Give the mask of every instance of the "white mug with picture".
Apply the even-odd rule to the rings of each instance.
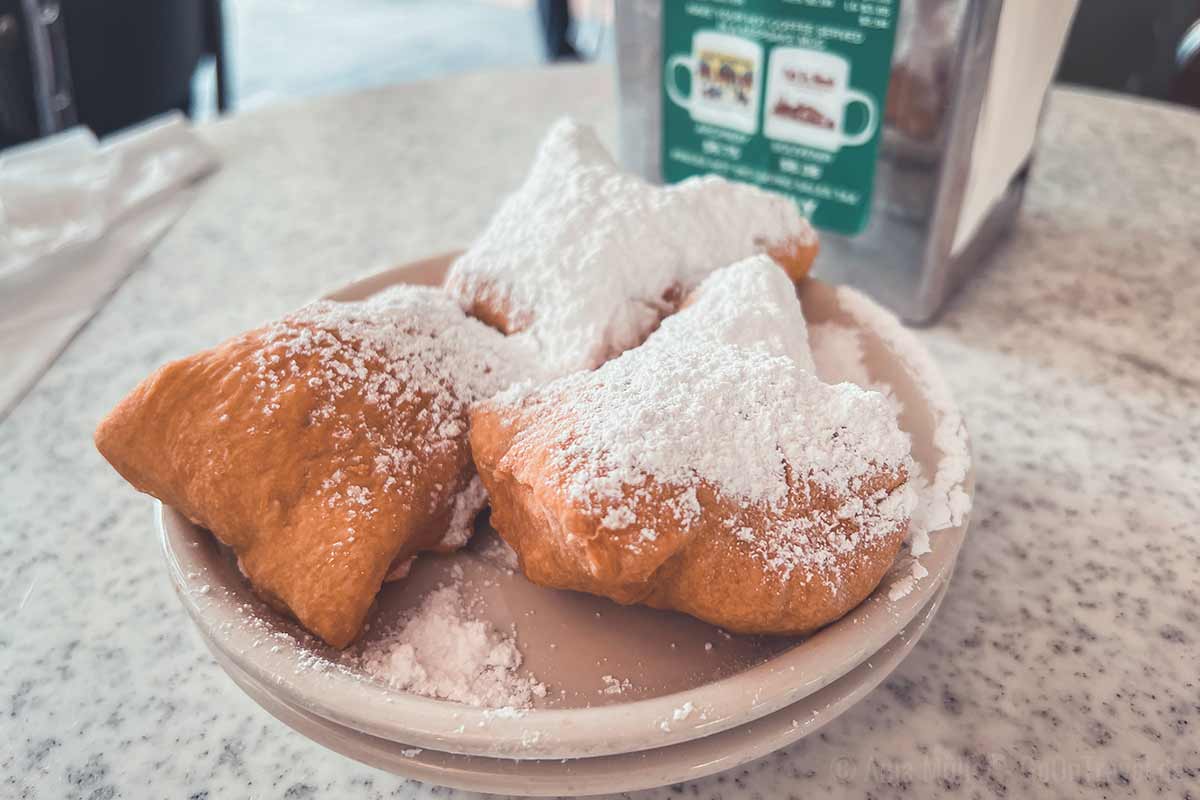
[[[764,111],[764,134],[770,138],[834,152],[845,146],[859,146],[871,140],[879,122],[877,103],[874,98],[850,87],[850,64],[846,59],[834,53],[793,47],[777,47],[772,51],[768,70],[767,99]],[[864,105],[867,112],[866,121],[858,132],[848,133],[844,127],[846,107],[855,103]]]
[[[688,111],[694,121],[716,125],[752,134],[757,132],[763,54],[761,45],[746,39],[714,31],[699,31],[694,34],[691,53],[672,55],[665,64],[664,87],[671,100]],[[678,72],[685,67],[691,74],[691,90],[685,94],[677,84]]]

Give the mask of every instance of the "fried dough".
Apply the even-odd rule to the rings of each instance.
[[[806,275],[817,252],[817,237],[790,198],[715,176],[693,178],[661,188],[620,170],[590,129],[568,119],[558,122],[549,132],[523,185],[503,203],[482,235],[452,266],[444,284],[468,312],[503,332],[533,339],[550,374],[559,375],[594,367],[642,341],[711,271],[757,253],[770,253],[796,281]]]
[[[576,373],[543,385],[513,388],[473,407],[470,441],[477,467],[492,501],[491,523],[518,555],[524,572],[534,583],[681,611],[739,633],[800,634],[830,623],[863,600],[881,580],[903,541],[915,499],[909,443],[884,397],[849,384],[826,385],[813,375],[800,304],[786,275],[766,257],[755,257],[715,273],[647,341],[592,372]]]
[[[473,469],[467,439],[468,406],[520,377],[525,362],[502,335],[468,316],[438,288],[400,287],[363,303],[317,302],[281,320],[160,368],[117,405],[96,429],[95,442],[101,453],[132,485],[180,511],[234,550],[241,568],[259,594],[334,647],[344,647],[357,636],[385,576],[423,550],[447,551],[463,545],[486,498]]]

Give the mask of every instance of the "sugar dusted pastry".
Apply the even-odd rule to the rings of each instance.
[[[892,562],[904,536],[914,502],[908,441],[883,396],[848,384],[826,385],[813,376],[799,303],[785,274],[766,257],[755,257],[715,273],[642,344],[592,372],[575,373],[539,387],[518,386],[476,406],[472,413],[471,448],[492,502],[492,523],[518,554],[524,573],[537,584],[595,593],[622,602],[676,609],[740,633],[796,634],[811,631],[841,616],[872,592]]]
[[[593,367],[637,344],[710,272],[756,253],[769,252],[797,279],[806,275],[817,249],[816,235],[789,198],[716,177],[694,178],[669,187],[657,187],[621,171],[590,129],[564,119],[550,130],[523,185],[503,203],[483,235],[452,267],[445,284],[470,313],[507,333],[519,333],[536,341],[543,362],[555,375]]]
[[[99,450],[128,481],[206,527],[236,552],[242,569],[259,593],[334,647],[343,647],[356,637],[386,573],[424,550],[451,550],[463,544],[486,498],[472,466],[466,435],[468,405],[501,389],[524,373],[516,343],[468,316],[439,289],[402,286],[363,303],[317,302],[279,321],[234,338],[214,348],[164,366],[137,387],[100,424],[94,436]]]

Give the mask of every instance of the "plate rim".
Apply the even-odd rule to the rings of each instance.
[[[815,733],[854,707],[899,669],[928,630],[945,601],[950,581],[946,580],[913,621],[919,627],[905,638],[906,627],[871,657],[896,644],[898,652],[887,655],[887,664],[875,667],[867,660],[824,688],[763,718],[705,737],[655,749],[580,759],[513,760],[509,759],[423,751],[407,757],[379,757],[378,750],[401,748],[403,744],[370,735],[293,707],[260,686],[248,688],[238,676],[239,665],[226,663],[215,649],[212,653],[234,684],[272,716],[297,733],[348,758],[398,776],[461,790],[493,794],[518,793],[527,796],[588,796],[639,791],[700,779],[736,768],[795,743]],[[730,746],[718,757],[680,759],[680,754],[700,744],[717,745],[738,735],[752,737],[749,743]],[[606,776],[570,775],[569,766],[580,762],[611,767]],[[472,764],[493,762],[513,764],[511,775],[471,770]],[[775,713],[794,723],[774,732],[754,734],[753,725],[770,726]],[[283,707],[284,714],[300,718],[305,724],[322,728],[318,739],[281,714],[272,705]],[[796,706],[821,704],[825,692],[831,692],[832,700],[813,712],[798,713]],[[467,761],[449,766],[429,762],[443,756]],[[653,773],[636,762],[656,758],[660,763]],[[534,764],[547,772],[535,776],[520,773]],[[849,691],[841,692],[837,684],[859,679]],[[257,695],[258,690],[269,696],[266,703]]]
[[[744,671],[683,691],[609,705],[567,709],[531,709],[516,717],[495,716],[495,712],[399,691],[360,677],[326,672],[321,680],[300,672],[290,680],[266,664],[283,660],[254,656],[253,636],[230,613],[213,620],[214,596],[186,559],[190,548],[174,547],[173,539],[180,534],[179,513],[158,502],[155,516],[163,548],[178,595],[192,620],[210,640],[239,665],[249,664],[256,679],[273,686],[309,713],[370,735],[423,748],[471,756],[534,759],[594,757],[658,749],[732,729],[791,705],[833,683],[865,661],[915,618],[948,579],[966,536],[970,514],[957,526],[930,533],[935,550],[950,548],[929,575],[907,596],[890,601],[883,584],[848,614],[794,646]],[[321,294],[324,299],[345,300],[401,283],[413,283],[412,275],[446,266],[461,251],[450,251],[375,272]],[[809,675],[797,674],[795,654],[815,642],[830,642],[842,656],[834,665]],[[724,712],[671,723],[669,732],[649,724],[672,719],[674,710],[701,694],[721,696]],[[890,624],[860,645],[842,642],[865,614],[886,604]],[[974,458],[962,488],[974,496]],[[908,329],[902,329],[916,347],[925,349]],[[530,731],[537,733],[537,740],[530,742]],[[610,732],[598,738],[594,731]]]

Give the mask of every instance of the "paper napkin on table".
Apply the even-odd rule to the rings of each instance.
[[[187,207],[195,182],[216,168],[216,155],[193,131],[181,113],[173,112],[98,142],[87,129],[78,128],[0,153],[0,419],[6,416],[79,330]]]
[[[986,95],[972,147],[972,155],[960,213],[951,252],[957,254],[972,241],[977,230],[1018,171],[1027,163],[1034,146],[1047,88],[1052,82],[1079,0],[1011,0],[1002,6]]]

